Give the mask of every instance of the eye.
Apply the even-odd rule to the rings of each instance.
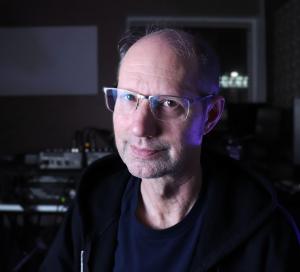
[[[161,105],[164,107],[169,108],[174,108],[178,106],[179,105],[176,101],[168,99],[166,100],[161,101]]]
[[[135,100],[135,96],[131,94],[126,94],[125,97],[126,100],[133,101]]]
[[[121,95],[121,98],[123,101],[134,102],[136,101],[136,96],[133,94],[129,93],[125,93]]]

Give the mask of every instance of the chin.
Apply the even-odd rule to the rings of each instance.
[[[163,165],[156,161],[157,162],[131,162],[133,161],[128,162],[124,161],[127,166],[128,170],[133,176],[144,179],[148,179],[159,178],[165,175],[169,172]]]

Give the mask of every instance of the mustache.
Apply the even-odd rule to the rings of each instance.
[[[127,140],[127,141],[129,144],[134,146],[138,148],[145,149],[160,150],[164,149],[168,149],[169,148],[169,144],[166,143],[161,141],[162,140],[152,139],[146,139],[142,138],[144,139],[131,140]]]

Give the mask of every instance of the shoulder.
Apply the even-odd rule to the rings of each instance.
[[[279,205],[278,205],[276,210],[275,210],[274,214],[270,219],[270,221],[267,227],[266,231],[269,235],[270,241],[276,242],[276,248],[282,250],[282,253],[289,248],[293,248],[298,251],[298,255],[300,258],[300,233],[298,227],[295,222],[293,218],[285,208]]]
[[[256,244],[260,250],[261,254],[265,255],[265,261],[268,266],[269,270],[268,271],[297,271],[300,267],[299,263],[300,255],[300,239],[299,230],[294,221],[292,217],[285,209],[280,206],[278,206],[275,210],[273,215],[268,218],[268,219],[259,231],[256,233],[255,237]]]

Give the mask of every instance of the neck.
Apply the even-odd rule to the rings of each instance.
[[[196,202],[198,198],[202,183],[202,171],[199,169],[191,175],[185,175],[173,177],[168,176],[153,180],[142,180],[141,185],[141,192],[137,212],[138,219],[143,223],[155,229],[164,229],[172,226],[180,222],[188,213]]]

